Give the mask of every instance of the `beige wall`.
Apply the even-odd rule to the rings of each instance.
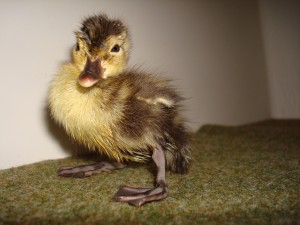
[[[162,73],[175,80],[176,84],[187,99],[186,104],[186,115],[193,131],[206,123],[213,123],[235,125],[261,120],[270,117],[269,95],[258,6],[256,1],[241,1],[237,0],[219,1],[172,1],[124,1],[120,0],[106,1],[33,1],[0,1],[0,56],[2,85],[0,89],[1,114],[0,121],[1,125],[0,130],[1,137],[0,148],[0,169],[48,159],[61,158],[68,155],[69,141],[48,119],[45,112],[47,90],[48,84],[60,64],[69,59],[69,52],[74,42],[73,31],[77,28],[82,17],[100,11],[123,18],[128,24],[132,34],[133,46],[130,65],[142,64],[144,68]]]
[[[300,0],[260,0],[259,4],[263,34],[263,41],[266,54],[266,65],[267,73],[270,89],[271,110],[273,118],[300,118]]]

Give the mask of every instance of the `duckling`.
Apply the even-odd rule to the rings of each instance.
[[[136,68],[127,69],[130,46],[130,41],[128,29],[121,20],[108,17],[104,14],[90,16],[84,19],[79,30],[75,32],[77,42],[72,50],[72,60],[62,66],[50,84],[48,100],[51,117],[66,130],[67,134],[78,143],[85,146],[88,150],[97,152],[108,156],[109,160],[90,165],[72,166],[63,166],[58,169],[58,176],[84,178],[105,171],[109,171],[123,168],[130,162],[145,163],[152,160],[157,167],[156,186],[152,188],[122,186],[113,197],[114,201],[128,203],[135,206],[140,206],[149,202],[161,200],[168,196],[168,187],[165,177],[165,171],[169,170],[176,173],[187,173],[191,160],[191,153],[188,133],[180,109],[182,98],[168,80]]]

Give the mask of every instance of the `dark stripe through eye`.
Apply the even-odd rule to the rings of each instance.
[[[78,51],[80,50],[79,42],[78,44],[77,42],[75,50]]]

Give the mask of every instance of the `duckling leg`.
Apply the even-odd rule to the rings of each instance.
[[[161,146],[158,146],[158,147],[154,149],[152,157],[158,169],[156,179],[156,187],[152,188],[145,188],[125,186],[121,187],[114,197],[113,200],[119,202],[126,202],[132,205],[136,206],[140,206],[148,202],[150,202],[160,200],[166,198],[168,194],[167,185],[165,178],[165,156]]]
[[[116,162],[111,162],[103,161],[101,162],[89,165],[84,165],[72,167],[67,166],[63,166],[59,168],[58,173],[57,171],[58,176],[69,177],[81,178],[88,177],[101,172],[109,172],[112,170],[121,169],[127,166],[123,164]]]

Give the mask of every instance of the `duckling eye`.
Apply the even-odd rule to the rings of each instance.
[[[115,45],[114,46],[111,50],[111,52],[119,52],[120,50],[120,46],[117,44]]]
[[[79,42],[78,44],[77,42],[75,50],[78,51],[80,50]]]

